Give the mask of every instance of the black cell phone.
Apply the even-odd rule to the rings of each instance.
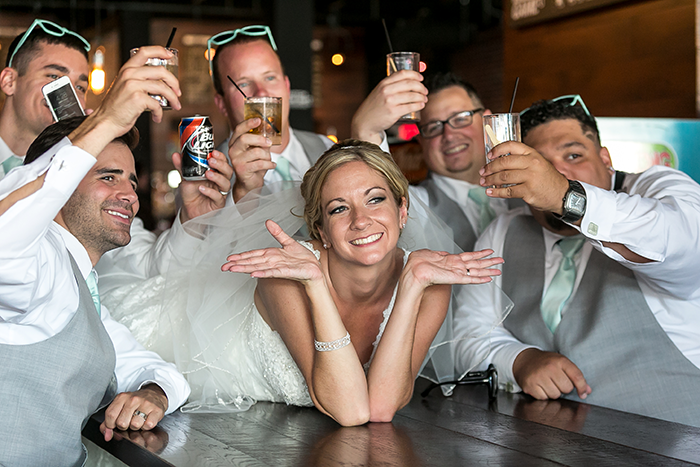
[[[81,116],[85,115],[71,82],[68,76],[64,76],[42,87],[42,92],[46,100],[53,117],[55,121],[75,116]]]

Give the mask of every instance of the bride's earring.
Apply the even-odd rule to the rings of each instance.
[[[325,243],[323,244],[323,248],[327,250],[329,247],[329,245]]]

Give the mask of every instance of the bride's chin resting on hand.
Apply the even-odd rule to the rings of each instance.
[[[313,404],[343,426],[361,425],[369,421],[390,422],[397,411],[411,400],[415,380],[431,345],[447,314],[452,284],[478,284],[488,282],[500,272],[490,268],[502,262],[502,258],[488,258],[492,250],[457,254],[420,249],[409,254],[397,246],[401,232],[408,220],[408,183],[389,155],[370,143],[347,141],[330,148],[305,175],[301,189],[305,202],[304,217],[312,238],[312,243],[294,241],[272,220],[265,224],[282,248],[268,248],[229,256],[221,270],[248,274],[259,279],[255,295],[255,304],[263,320],[279,334],[306,381]]]

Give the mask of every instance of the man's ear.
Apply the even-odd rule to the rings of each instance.
[[[607,167],[612,169],[612,163],[609,151],[606,147],[601,147],[600,151],[599,152],[599,156],[603,162],[606,166]]]
[[[228,119],[228,115],[226,107],[225,102],[224,96],[220,95],[221,94],[216,93],[214,99],[215,99],[215,103],[220,112]]]
[[[483,113],[483,115],[490,115],[493,113],[489,110],[491,109],[485,109]]]
[[[16,69],[9,67],[5,67],[0,73],[0,89],[4,92],[6,96],[11,96],[15,93],[16,83],[18,77],[18,73]]]

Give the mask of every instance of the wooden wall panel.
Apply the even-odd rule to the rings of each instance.
[[[503,99],[508,102],[516,75],[522,77],[514,109],[521,110],[536,100],[567,94],[581,94],[592,112],[599,116],[666,117],[696,118],[695,94],[696,87],[695,0],[646,0],[626,3],[521,29],[513,29],[506,23],[504,34],[504,64]]]

